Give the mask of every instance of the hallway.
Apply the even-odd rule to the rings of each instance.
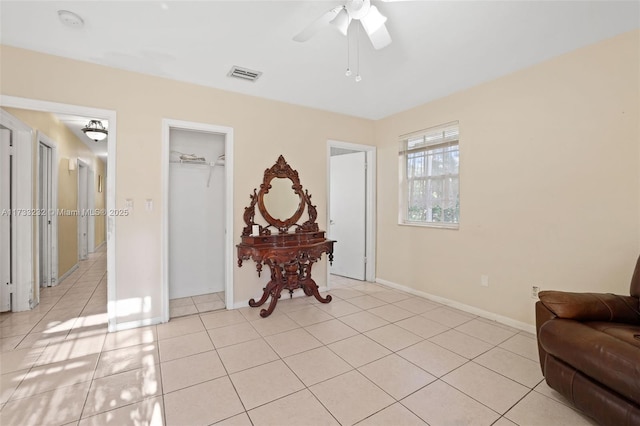
[[[57,286],[40,289],[40,303],[33,310],[15,313],[1,313],[0,319],[2,351],[17,350],[42,347],[76,337],[78,332],[101,334],[106,333],[107,319],[107,305],[106,244],[97,251],[89,255],[87,260],[79,262],[78,268]]]

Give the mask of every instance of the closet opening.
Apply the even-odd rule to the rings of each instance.
[[[169,128],[168,210],[168,283],[169,317],[173,318],[225,308],[225,291],[226,283],[225,270],[227,253],[225,244],[226,212],[225,135],[206,131]]]

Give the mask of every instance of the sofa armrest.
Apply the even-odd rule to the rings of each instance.
[[[542,346],[539,338],[541,326],[546,323],[546,322],[557,318],[557,316],[552,312],[539,300],[535,305],[536,327],[537,342],[540,364],[543,376],[545,376],[545,369],[547,353],[545,349]]]
[[[581,321],[609,321],[636,324],[640,324],[640,314],[638,311],[638,299],[634,297],[611,294],[599,293],[576,293],[556,291],[541,291],[539,295],[540,302],[550,311],[559,318]]]

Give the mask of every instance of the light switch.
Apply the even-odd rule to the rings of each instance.
[[[481,286],[489,287],[489,276],[487,275],[481,275]]]
[[[153,209],[153,200],[151,199],[146,199],[146,204],[145,202],[146,210],[148,211],[152,211]]]
[[[134,209],[133,208],[133,199],[126,199],[125,202],[125,209],[130,210]]]

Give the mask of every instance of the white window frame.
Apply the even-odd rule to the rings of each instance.
[[[460,169],[459,162],[457,173],[441,174],[432,174],[427,171],[426,176],[433,176],[437,178],[447,179],[451,182],[458,181],[455,190],[458,194],[457,222],[448,222],[425,220],[413,220],[409,218],[409,180],[407,164],[409,154],[430,151],[437,149],[456,147],[459,157],[459,123],[456,121],[400,136],[399,141],[399,201],[398,224],[403,225],[452,229],[459,229],[460,221],[459,203],[460,175]],[[420,138],[422,142],[416,143]],[[411,148],[411,143],[415,144]]]

